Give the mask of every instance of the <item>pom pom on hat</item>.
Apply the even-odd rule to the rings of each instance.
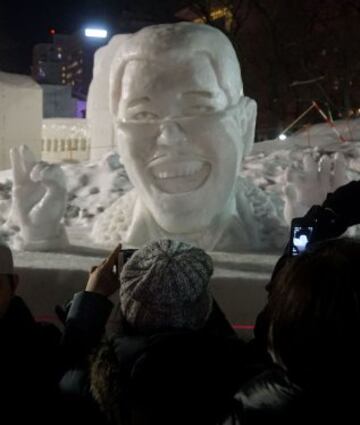
[[[120,275],[120,306],[126,321],[135,327],[142,330],[173,329],[173,328],[198,329],[204,325],[212,310],[212,297],[208,290],[208,284],[213,271],[212,258],[202,250],[183,242],[168,240],[159,240],[146,245],[134,253],[124,266]]]

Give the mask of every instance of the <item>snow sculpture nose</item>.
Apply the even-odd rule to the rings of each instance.
[[[161,124],[160,129],[160,134],[157,140],[159,145],[177,145],[182,143],[186,141],[187,139],[186,135],[184,131],[178,123],[174,122],[167,122]]]

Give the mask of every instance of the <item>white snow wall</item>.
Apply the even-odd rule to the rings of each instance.
[[[0,72],[0,170],[8,169],[10,166],[9,149],[22,144],[27,144],[34,153],[37,159],[40,159],[41,145],[42,103],[42,89],[31,77],[15,74]]]

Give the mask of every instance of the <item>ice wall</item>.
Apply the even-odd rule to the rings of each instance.
[[[34,153],[36,158],[40,159],[41,145],[42,98],[42,91],[40,86],[29,77],[22,75],[0,72],[0,170],[8,169],[10,166],[9,149],[20,145],[26,142]]]

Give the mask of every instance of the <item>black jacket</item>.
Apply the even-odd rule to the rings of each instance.
[[[331,369],[327,375],[318,380],[313,380],[304,385],[296,384],[282,368],[274,366],[251,380],[242,386],[234,398],[232,406],[229,410],[227,418],[223,421],[222,425],[285,425],[324,424],[330,423],[343,424],[358,424],[358,393],[359,371],[349,371],[345,366],[341,376],[336,377]]]
[[[358,393],[357,384],[360,378],[360,371],[353,369],[357,362],[347,361],[343,354],[339,357],[334,354],[335,348],[341,352],[341,341],[334,341],[334,350],[324,362],[323,367],[306,373],[301,376],[291,376],[282,369],[268,361],[268,367],[265,371],[241,386],[234,400],[227,419],[223,425],[240,425],[276,424],[276,425],[314,423],[357,423],[357,413]],[[313,236],[312,243],[317,243],[329,239],[338,237],[347,229],[348,223],[341,217],[328,210],[325,202],[323,206],[314,206],[305,215],[304,220],[312,221],[316,228]],[[251,342],[257,353],[262,353],[266,356],[269,322],[266,305],[257,318],[255,329],[255,339]],[[290,254],[288,245],[274,268],[271,279],[266,288],[270,295],[272,290],[274,279],[287,262]]]
[[[15,296],[11,301],[8,311],[0,321],[0,385],[1,423],[16,424],[24,420],[39,423],[49,423],[49,420],[54,423],[54,413],[56,401],[56,384],[58,377],[58,350],[61,333],[53,324],[36,323],[28,308],[20,297]]]
[[[106,412],[103,417],[97,416],[97,423],[102,423],[141,424],[218,424],[225,418],[232,402],[232,398],[245,375],[245,345],[235,334],[220,310],[216,305],[206,327],[199,331],[172,331],[149,335],[138,335],[120,332],[107,339],[99,345],[112,304],[105,298],[93,293],[80,293],[75,295],[73,304],[68,315],[64,339],[64,348],[67,353],[68,368],[61,382],[62,391],[74,398],[81,398],[84,408],[87,404],[93,412],[93,419],[97,415],[94,403]]]

